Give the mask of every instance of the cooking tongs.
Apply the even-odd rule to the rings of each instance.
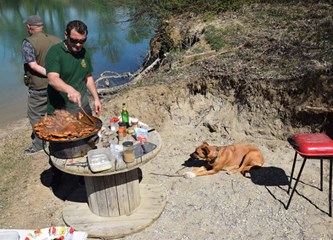
[[[80,108],[86,117],[87,117],[91,124],[89,125],[95,126],[95,122],[94,119],[92,119],[90,115],[88,115],[84,109],[84,107],[83,109],[81,105]]]

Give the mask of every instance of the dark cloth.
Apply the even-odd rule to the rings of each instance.
[[[60,39],[52,35],[47,34],[43,32],[38,32],[26,38],[22,45],[22,50],[24,58],[25,58],[26,51],[30,50],[25,48],[28,46],[25,44],[25,40],[29,42],[33,48],[33,53],[35,57],[37,64],[41,66],[45,66],[45,59],[47,52],[51,46],[62,41]],[[31,89],[38,90],[47,88],[48,82],[47,77],[40,74],[31,69],[28,63],[30,62],[25,60],[24,66],[25,76],[25,84]],[[29,61],[32,62],[33,60]]]
[[[32,127],[42,118],[44,117],[46,113],[47,103],[47,93],[45,88],[44,91],[36,91],[32,92],[30,91],[28,95],[28,107],[27,112],[30,123]],[[39,150],[43,149],[43,141],[36,136],[34,132],[35,131],[32,131],[31,136],[32,142],[32,146],[36,149],[34,150]]]

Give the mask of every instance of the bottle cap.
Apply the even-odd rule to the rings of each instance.
[[[117,123],[119,121],[118,117],[114,117],[110,119],[110,122],[113,123]]]

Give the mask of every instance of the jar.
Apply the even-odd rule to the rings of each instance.
[[[138,126],[138,119],[136,118],[131,118],[131,125],[133,128],[137,128]]]
[[[135,133],[135,131],[133,127],[129,127],[128,129],[127,127],[127,133],[130,135],[134,135]]]
[[[118,132],[118,137],[119,141],[123,141],[124,139],[127,135],[127,129],[126,124],[121,122],[122,123],[117,124],[119,125]]]
[[[124,162],[128,163],[132,163],[135,159],[134,149],[133,142],[131,141],[126,141],[122,144],[123,146],[123,158]]]

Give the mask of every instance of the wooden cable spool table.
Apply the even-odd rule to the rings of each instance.
[[[66,205],[63,211],[63,220],[70,226],[77,230],[88,232],[89,237],[107,237],[116,238],[125,236],[142,230],[152,224],[161,214],[166,204],[166,196],[159,185],[153,184],[145,184],[140,181],[140,171],[139,167],[153,159],[159,152],[161,148],[161,139],[158,132],[155,130],[148,133],[148,142],[144,143],[145,148],[148,152],[144,153],[139,142],[134,143],[137,151],[141,149],[142,153],[138,154],[135,150],[135,162],[128,164],[116,164],[110,169],[99,172],[92,172],[88,165],[87,156],[78,158],[68,159],[62,159],[50,156],[52,162],[55,167],[64,172],[75,175],[84,176],[85,184],[85,189],[79,188],[71,195],[69,199],[76,199],[76,201],[67,201]]]

